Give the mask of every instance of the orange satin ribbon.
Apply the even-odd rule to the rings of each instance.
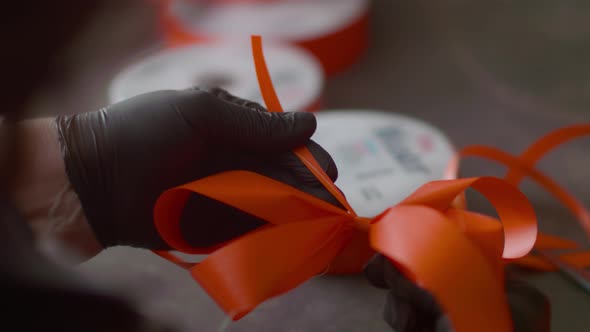
[[[340,209],[315,197],[284,184],[254,173],[243,171],[225,172],[168,190],[161,195],[155,206],[155,224],[162,238],[175,250],[190,253],[211,253],[200,264],[187,264],[166,251],[157,253],[190,270],[192,275],[228,315],[237,320],[268,299],[286,292],[328,269],[333,272],[360,271],[374,252],[381,252],[410,279],[433,294],[450,319],[456,331],[512,331],[512,324],[505,296],[503,275],[504,261],[522,258],[532,249],[537,237],[537,226],[534,211],[527,199],[515,186],[502,179],[487,177],[435,181],[425,184],[403,201],[371,219],[359,217],[304,146],[293,151],[346,209]],[[266,221],[267,225],[214,248],[193,248],[183,239],[179,225],[181,212],[190,193],[198,193],[239,209]],[[265,104],[270,111],[282,111],[264,61],[260,37],[252,37],[253,52],[258,79]],[[495,207],[500,220],[458,208],[453,203],[469,187],[482,193]]]
[[[578,220],[590,238],[590,213],[582,203],[548,176],[534,168],[535,163],[548,153],[559,146],[579,137],[590,135],[590,124],[578,124],[572,126],[561,128],[544,136],[533,144],[518,157],[514,157],[507,153],[492,147],[474,145],[464,148],[458,153],[458,157],[475,156],[493,160],[507,166],[509,170],[505,176],[505,180],[517,186],[525,176],[528,176],[548,191],[566,207],[567,207]],[[572,241],[544,234],[540,234],[535,246],[536,249],[579,249],[580,245]],[[514,262],[520,265],[543,271],[550,271],[558,268],[542,256],[529,255]],[[590,268],[590,251],[583,251],[563,254],[559,258],[566,264],[579,268]]]
[[[356,62],[364,53],[368,46],[368,37],[369,15],[368,10],[349,24],[336,31],[318,37],[314,39],[288,40],[292,43],[306,49],[316,57],[322,65],[324,71],[328,76],[341,72]],[[195,31],[187,31],[173,14],[170,10],[170,2],[162,6],[160,12],[160,20],[165,37],[169,46],[173,47],[198,42],[207,42],[221,39],[224,36],[212,35]],[[274,2],[271,0],[259,0],[253,1],[241,0],[244,2]],[[239,2],[239,0],[230,0],[226,2]],[[214,3],[218,1],[211,1]]]

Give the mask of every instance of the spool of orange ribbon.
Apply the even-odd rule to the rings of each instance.
[[[281,1],[209,1],[205,2],[185,0],[171,0],[162,6],[161,20],[166,40],[171,47],[189,43],[224,39],[243,40],[253,33],[264,36],[267,41],[289,42],[305,48],[319,59],[327,75],[332,75],[347,68],[359,59],[367,48],[368,30],[368,17],[370,1],[366,0],[315,0]]]
[[[533,248],[537,235],[535,214],[526,197],[514,186],[502,179],[488,177],[435,181],[425,184],[401,202],[373,218],[359,217],[304,146],[293,151],[340,202],[344,210],[283,184],[254,173],[239,171],[226,172],[168,190],[160,196],[155,207],[155,224],[163,239],[174,249],[188,253],[211,253],[204,261],[196,265],[184,264],[167,252],[158,252],[162,256],[190,270],[192,275],[229,316],[238,320],[267,299],[286,292],[327,269],[337,272],[359,272],[374,251],[384,254],[411,280],[432,293],[449,317],[456,331],[512,331],[512,324],[504,292],[503,270],[504,262],[525,256]],[[190,192],[196,192],[242,210],[268,222],[266,226],[215,248],[193,248],[184,241],[179,226],[179,216]],[[261,40],[255,37],[253,43],[255,66],[265,104],[270,111],[282,111],[263,58]],[[468,188],[473,188],[487,197],[497,210],[500,220],[455,207],[452,203]]]

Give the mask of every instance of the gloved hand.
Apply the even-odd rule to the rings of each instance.
[[[365,268],[365,275],[373,286],[388,289],[384,313],[384,320],[397,332],[453,332],[452,327],[448,318],[441,309],[432,295],[427,291],[419,287],[406,278],[402,273],[381,254],[374,256]],[[507,277],[506,284],[506,291],[514,325],[514,332],[550,332],[550,306],[547,298],[539,291],[523,281]]]
[[[190,89],[179,91],[157,91],[132,98],[99,111],[57,118],[59,137],[67,174],[74,189],[78,195],[89,223],[103,246],[128,245],[158,250],[169,249],[157,233],[153,221],[153,207],[158,196],[167,189],[227,170],[249,170],[285,183],[338,206],[336,201],[290,150],[297,146],[306,145],[332,180],[336,180],[337,174],[336,166],[328,153],[310,139],[316,128],[315,116],[309,113],[269,113],[258,104],[237,98],[220,89],[208,90]],[[263,225],[263,221],[211,199],[193,193],[187,204],[181,222],[181,228],[186,240],[193,246],[206,247],[223,242]]]

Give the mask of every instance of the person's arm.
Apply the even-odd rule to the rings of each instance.
[[[58,139],[58,133],[54,118],[41,118],[21,121],[17,123],[19,136],[19,160],[17,160],[17,172],[13,187],[12,198],[32,230],[39,244],[44,248],[50,250],[60,248],[82,259],[97,254],[102,248],[85,218],[80,202],[67,177]]]

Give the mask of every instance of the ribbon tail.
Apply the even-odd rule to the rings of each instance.
[[[353,228],[342,221],[341,217],[329,217],[318,220],[278,225],[254,232],[232,242],[212,254],[191,270],[192,275],[227,314],[237,321],[266,300],[286,292],[327,269],[331,261],[349,241]]]
[[[572,240],[566,239],[548,234],[543,233],[539,233],[537,238],[537,242],[535,244],[535,249],[576,249],[580,247],[578,243]]]
[[[546,272],[560,270],[553,262],[542,256],[533,255],[529,255],[524,257],[513,262],[519,265],[527,268]],[[583,251],[581,252],[566,253],[558,256],[558,257],[563,263],[568,265],[574,268],[581,269],[585,269],[590,268],[590,251]]]
[[[530,254],[529,255],[513,260],[508,263],[515,264],[521,267],[538,271],[547,272],[556,271],[558,268],[553,264],[543,257]]]
[[[544,136],[527,148],[518,158],[525,164],[532,167],[543,157],[548,153],[571,140],[585,136],[590,135],[590,124],[580,124],[558,129]],[[522,170],[511,168],[508,171],[505,177],[506,180],[517,185],[527,174],[522,172]]]
[[[461,232],[455,223],[434,209],[422,206],[398,206],[390,209],[371,226],[370,235],[372,247],[387,257],[403,271],[410,279],[433,294],[443,309],[449,316],[455,331],[474,331],[485,332],[512,331],[513,328],[502,281],[498,279],[494,268],[476,246],[466,237]]]
[[[590,250],[588,251],[580,252],[564,254],[559,257],[566,263],[576,268],[582,269],[589,268],[590,268]]]

